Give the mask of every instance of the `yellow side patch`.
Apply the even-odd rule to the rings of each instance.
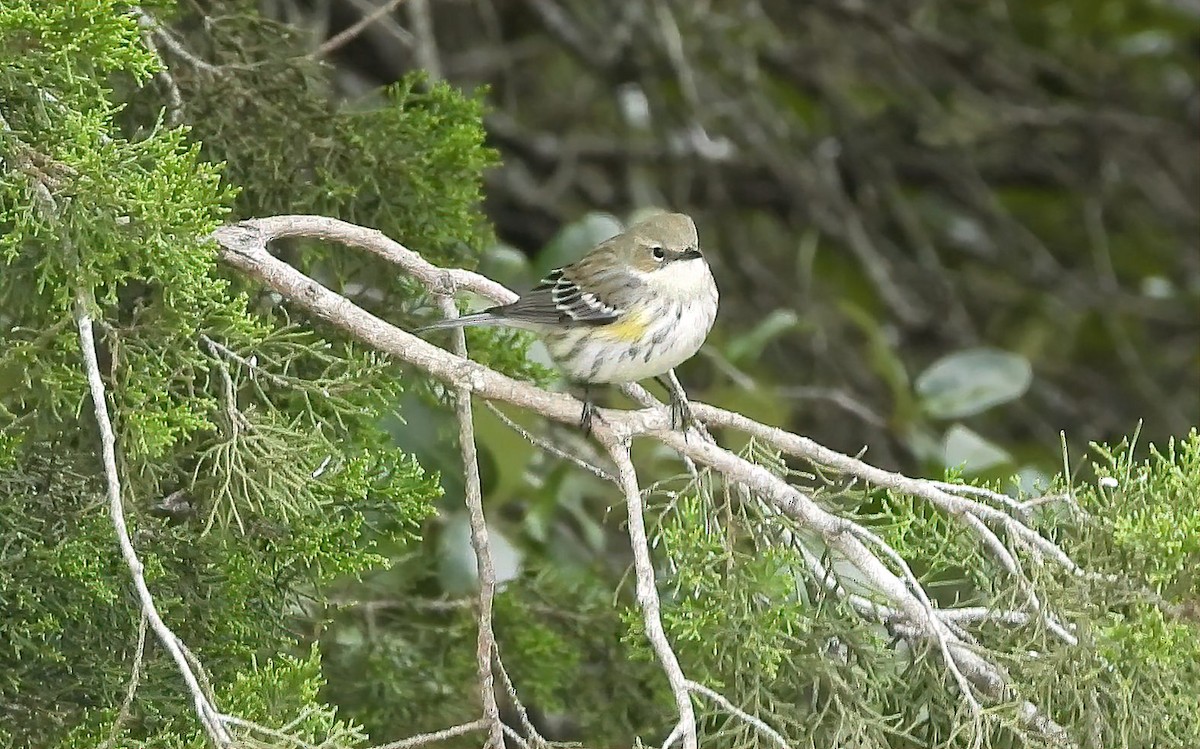
[[[649,327],[642,314],[629,313],[619,320],[610,324],[598,327],[595,333],[605,338],[616,341],[631,343],[642,339]]]

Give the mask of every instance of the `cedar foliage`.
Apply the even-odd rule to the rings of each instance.
[[[310,60],[296,31],[256,15],[253,2],[226,2],[202,24],[184,10],[174,21],[183,41],[219,73],[173,59],[171,75],[185,105],[179,109],[128,5],[116,2],[51,3],[11,0],[0,9],[0,615],[0,747],[198,747],[206,745],[173,664],[148,634],[139,689],[128,715],[120,717],[141,619],[107,516],[98,446],[71,313],[80,291],[92,302],[133,536],[163,616],[205,665],[223,711],[279,727],[307,742],[347,748],[435,729],[475,717],[471,608],[420,605],[460,593],[446,572],[461,481],[435,448],[443,442],[428,384],[220,268],[206,235],[221,222],[274,213],[324,213],[375,227],[442,263],[472,267],[491,238],[478,210],[482,173],[496,158],[484,145],[481,99],[413,76],[375,100],[331,106],[326,69]],[[909,649],[884,627],[863,623],[813,579],[803,559],[778,540],[803,531],[742,503],[707,473],[697,483],[670,476],[657,455],[640,459],[664,479],[650,496],[664,591],[664,620],[687,673],[762,716],[800,746],[965,746],[959,704],[935,655]],[[1095,483],[1060,479],[1051,491],[1070,492],[1078,512],[1048,504],[1038,517],[1076,558],[1120,583],[1029,570],[1084,643],[1068,649],[1038,627],[979,626],[973,633],[1004,661],[1022,692],[1091,746],[1194,746],[1200,743],[1197,600],[1200,437],[1195,432],[1144,457],[1130,445],[1096,449]],[[497,629],[507,666],[536,717],[568,714],[571,732],[598,744],[652,736],[673,719],[663,680],[647,650],[622,571],[582,517],[570,549],[559,529],[530,534],[522,567],[497,600]],[[751,444],[746,454],[874,528],[915,564],[942,604],[1004,605],[1016,594],[956,524],[909,499],[802,474]],[[375,259],[341,249],[295,243],[279,248],[291,262],[380,315],[410,323],[427,301]],[[498,436],[484,423],[480,438],[556,492],[555,502],[584,515],[582,497],[611,495],[560,467],[536,462],[528,445]],[[472,336],[475,356],[507,372],[543,381],[547,373],[525,357],[525,338],[490,332]],[[724,747],[761,745],[746,726],[704,704],[704,734]],[[1004,705],[980,737],[988,746],[1039,746]],[[492,470],[489,489],[538,497],[534,483],[506,487],[504,472]],[[141,7],[166,21],[173,5]],[[1143,587],[1154,589],[1165,605],[1148,605]],[[367,614],[357,600],[388,599]]]

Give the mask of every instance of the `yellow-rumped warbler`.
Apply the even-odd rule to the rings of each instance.
[[[700,248],[696,226],[689,216],[677,213],[655,214],[594,247],[581,260],[550,272],[536,287],[513,303],[429,325],[417,331],[473,325],[502,325],[530,330],[543,337],[550,355],[569,378],[585,387],[581,426],[589,432],[593,411],[588,385],[630,383],[653,376],[667,388],[671,398],[673,427],[691,419],[686,400],[672,369],[695,354],[706,338],[715,320],[719,299],[716,284]]]

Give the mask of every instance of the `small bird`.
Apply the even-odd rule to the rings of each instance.
[[[687,425],[692,419],[685,395],[674,374],[673,368],[695,355],[714,324],[718,306],[718,289],[700,247],[696,226],[689,215],[663,212],[649,217],[596,246],[577,262],[551,271],[537,286],[514,302],[422,327],[417,332],[471,325],[500,325],[533,331],[543,338],[551,356],[568,378],[584,387],[584,405],[579,425],[589,434],[595,414],[589,386],[600,384],[623,384],[653,377],[669,390],[674,428]]]

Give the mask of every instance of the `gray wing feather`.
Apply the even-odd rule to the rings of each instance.
[[[497,316],[511,321],[539,325],[594,325],[611,323],[619,317],[621,310],[606,303],[591,292],[585,292],[563,274],[562,269],[555,269],[536,287],[512,304],[490,310]]]

